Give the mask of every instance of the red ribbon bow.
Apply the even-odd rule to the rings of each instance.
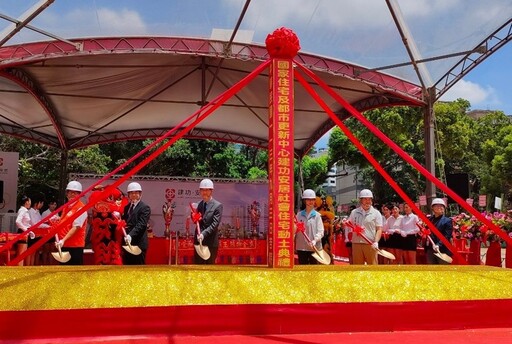
[[[297,228],[297,231],[300,232],[305,232],[305,223],[303,222],[299,222],[296,216],[295,215],[294,220],[295,224]]]
[[[428,227],[424,227],[422,226],[418,223],[416,223],[417,227],[419,228],[421,237],[423,238],[427,238],[431,233],[430,229]]]
[[[364,229],[360,226],[357,225],[353,223],[349,220],[344,221],[344,223],[347,227],[351,228],[354,233],[359,234],[363,233],[364,231]]]
[[[190,207],[192,212],[191,217],[192,220],[194,224],[196,224],[202,219],[202,215],[201,214],[198,210],[193,207],[192,203],[190,203]]]
[[[117,226],[117,230],[122,231],[126,226],[126,221],[124,220],[120,220],[119,222],[118,220]]]

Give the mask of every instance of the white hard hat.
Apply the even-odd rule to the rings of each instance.
[[[140,184],[136,182],[131,182],[127,187],[127,193],[137,191],[142,192],[142,188]]]
[[[73,191],[82,192],[82,186],[80,182],[76,181],[70,181],[67,185],[66,190]]]
[[[214,187],[213,182],[209,179],[204,179],[200,182],[199,189],[214,189]]]
[[[359,194],[359,198],[373,198],[373,196],[372,191],[371,191],[368,189],[364,189],[362,190],[361,190]]]
[[[302,196],[302,199],[316,199],[316,195],[314,190],[310,189],[305,189]]]
[[[431,206],[438,205],[444,205],[442,206],[446,207],[446,205],[443,199],[439,198],[434,198],[432,201]]]

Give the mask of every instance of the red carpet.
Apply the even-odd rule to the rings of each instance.
[[[370,332],[342,333],[314,334],[274,335],[252,336],[239,335],[198,337],[188,336],[179,336],[171,337],[163,336],[145,337],[141,336],[133,337],[97,338],[75,338],[23,341],[23,343],[43,344],[50,343],[62,344],[75,343],[136,344],[135,343],[150,344],[201,344],[205,343],[212,344],[321,344],[329,343],[358,344],[372,343],[389,344],[403,343],[412,344],[434,343],[467,344],[500,343],[509,343],[512,337],[512,328],[493,328],[491,329],[479,329],[457,330],[429,331]],[[14,341],[0,341],[0,343],[14,343]]]

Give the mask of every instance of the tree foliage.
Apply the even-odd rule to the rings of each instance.
[[[436,149],[435,161],[437,177],[453,173],[469,173],[473,194],[488,193],[498,196],[503,192],[509,200],[512,196],[512,162],[511,158],[512,152],[512,132],[510,119],[501,112],[492,112],[475,120],[467,115],[470,108],[469,102],[461,99],[451,102],[439,102],[434,105]],[[385,134],[418,162],[424,165],[425,153],[423,114],[420,108],[397,107],[368,111],[364,115]],[[363,145],[411,198],[414,199],[424,192],[426,178],[405,162],[388,146],[384,144],[355,119],[351,118],[344,122]],[[397,195],[348,139],[340,129],[336,128],[332,132],[329,142],[329,168],[335,163],[353,166],[359,170],[359,177],[365,186],[373,189],[379,200],[402,201]]]
[[[420,155],[419,137],[423,137],[421,123],[422,115],[418,108],[396,107],[387,109],[372,110],[364,113],[368,120],[405,151],[414,157]],[[361,123],[354,118],[346,119],[345,124],[358,140],[380,164],[384,170],[396,180],[400,186],[414,196],[418,193],[417,189],[424,185],[419,180],[417,171],[403,163],[402,159],[387,145],[386,145]],[[359,176],[365,186],[373,189],[376,199],[383,200],[398,200],[397,195],[385,181],[383,177],[378,173],[363,155],[339,128],[334,128],[329,140],[329,169],[336,163],[356,167],[360,172]]]

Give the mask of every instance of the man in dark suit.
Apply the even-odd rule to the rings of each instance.
[[[440,198],[433,198],[431,205],[433,215],[430,219],[431,221],[445,238],[451,243],[452,241],[452,234],[453,230],[452,221],[450,217],[445,216],[445,211],[446,205],[444,200]],[[426,244],[425,251],[427,262],[427,264],[450,264],[433,254],[436,252],[444,253],[452,257],[452,253],[433,232],[431,236],[435,246]]]
[[[203,179],[200,183],[199,189],[202,200],[198,205],[198,210],[201,215],[201,219],[199,222],[201,234],[195,236],[194,241],[194,245],[199,245],[199,241],[202,241],[202,245],[207,246],[210,251],[210,258],[206,260],[200,257],[196,251],[194,251],[194,264],[215,264],[219,245],[219,236],[218,229],[222,217],[223,205],[212,197],[214,187],[213,182],[209,179]]]
[[[136,182],[131,182],[127,188],[127,193],[130,203],[124,207],[123,220],[126,220],[126,231],[125,242],[131,244],[131,246],[138,246],[142,252],[140,255],[134,255],[125,251],[123,257],[123,265],[140,265],[145,264],[145,257],[148,246],[147,225],[152,211],[148,205],[141,201],[142,189],[140,184]]]

